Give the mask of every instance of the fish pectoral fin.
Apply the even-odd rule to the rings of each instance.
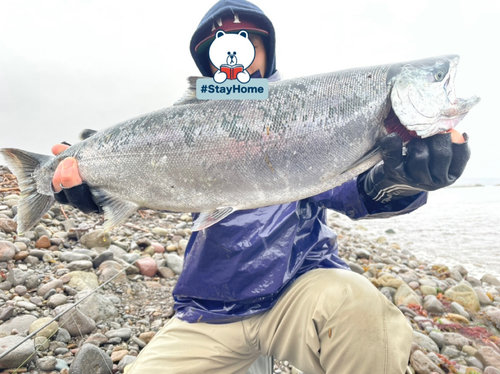
[[[139,209],[139,205],[132,202],[120,199],[121,198],[114,197],[108,192],[102,189],[90,189],[97,204],[103,207],[105,220],[103,228],[106,232],[124,221]]]
[[[210,212],[204,213],[200,213],[199,217],[195,220],[192,228],[190,229],[193,231],[197,231],[205,229],[211,226],[220,221],[229,215],[237,209],[230,207],[220,207],[215,210]]]
[[[349,171],[358,167],[368,161],[376,157],[380,159],[381,159],[380,152],[380,147],[381,146],[377,145],[363,156],[352,164],[341,173],[342,174],[343,174]]]

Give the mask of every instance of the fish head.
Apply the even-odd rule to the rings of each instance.
[[[474,96],[467,99],[457,98],[455,92],[455,77],[459,60],[459,55],[450,55],[394,65],[388,71],[388,82],[392,87],[390,96],[392,109],[395,115],[400,122],[408,131],[413,132],[418,136],[424,138],[452,129],[457,125],[473,106],[479,102],[481,98]]]

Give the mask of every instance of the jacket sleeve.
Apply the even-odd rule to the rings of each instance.
[[[324,208],[332,209],[346,215],[352,219],[386,218],[409,213],[415,210],[427,202],[428,192],[423,192],[397,200],[392,201],[386,204],[373,201],[368,201],[366,196],[358,191],[357,177],[335,188],[310,198],[312,202]]]

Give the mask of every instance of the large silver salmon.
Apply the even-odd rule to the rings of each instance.
[[[349,70],[270,83],[268,100],[246,100],[200,101],[192,96],[177,105],[138,117],[101,131],[68,149],[57,157],[39,155],[15,149],[1,149],[8,165],[19,179],[21,192],[18,214],[18,232],[22,233],[31,228],[53,204],[52,177],[59,162],[70,155],[77,158],[81,177],[87,182],[95,199],[105,209],[105,230],[120,223],[141,207],[178,212],[202,212],[192,229],[197,230],[209,227],[234,211],[290,202],[318,194],[339,185],[379,162],[376,142],[390,131],[396,131],[407,138],[410,131],[416,136],[427,137],[453,128],[480,98],[456,99],[454,92],[454,77],[459,59],[456,54],[417,61]]]

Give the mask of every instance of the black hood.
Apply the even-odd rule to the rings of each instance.
[[[271,22],[260,8],[249,2],[244,0],[220,0],[208,11],[201,21],[193,35],[190,44],[190,48],[191,54],[198,68],[203,76],[212,76],[208,54],[208,49],[196,52],[195,47],[208,36],[212,31],[213,24],[217,25],[218,18],[231,17],[236,14],[243,20],[247,20],[252,22],[269,33],[263,39],[266,47],[267,59],[265,78],[269,77],[276,72],[275,49],[275,33],[274,28]]]

